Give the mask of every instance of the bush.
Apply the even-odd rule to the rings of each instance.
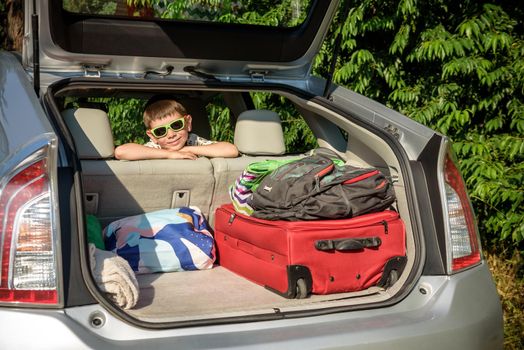
[[[504,319],[504,349],[509,350],[517,350],[524,349],[524,281],[522,273],[524,263],[522,257],[518,252],[498,251],[497,254],[488,254],[487,260],[495,280],[498,292],[501,297]]]
[[[6,13],[5,2],[0,2],[0,49],[7,49],[7,44],[6,39],[7,41],[6,34],[6,21],[7,23]]]
[[[524,58],[523,11],[517,4],[495,5],[472,1],[458,2],[444,0],[437,2],[417,2],[412,0],[366,1],[350,1],[349,15],[336,19],[341,24],[335,28],[316,62],[316,73],[325,75],[329,66],[335,35],[342,35],[342,44],[334,75],[335,82],[375,99],[448,136],[452,141],[479,220],[479,226],[484,242],[492,245],[501,242],[518,247],[521,251],[524,240],[524,108]]]

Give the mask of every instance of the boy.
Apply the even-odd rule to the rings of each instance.
[[[143,145],[133,143],[129,143],[118,146],[115,150],[115,158],[125,160],[160,159],[195,159],[199,156],[214,157],[234,157],[238,156],[238,151],[235,145],[228,142],[209,141],[195,134],[191,133],[191,117],[180,103],[174,100],[159,100],[147,106],[144,112],[144,123],[146,127],[146,133],[149,137],[150,141]]]

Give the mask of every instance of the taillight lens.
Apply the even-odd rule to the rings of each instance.
[[[451,152],[447,151],[444,161],[444,186],[446,198],[445,205],[445,213],[447,214],[448,244],[448,252],[449,262],[451,267],[450,272],[457,272],[464,269],[478,264],[481,260],[481,253],[478,233],[472,208],[467,193],[464,181],[453,159]]]
[[[40,152],[44,155],[29,161],[3,184],[0,194],[0,254],[1,259],[0,282],[0,302],[28,303],[37,304],[58,304],[58,291],[56,245],[56,230],[54,222],[53,202],[50,179],[47,152]]]

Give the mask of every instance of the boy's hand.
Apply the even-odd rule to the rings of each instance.
[[[197,159],[197,157],[194,153],[180,150],[181,151],[170,151],[167,158],[170,159],[189,159],[193,160]]]

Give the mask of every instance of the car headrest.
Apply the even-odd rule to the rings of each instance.
[[[248,155],[281,155],[285,153],[285,149],[284,136],[279,115],[273,111],[265,110],[248,110],[240,114],[236,123],[234,137],[234,143],[237,147],[240,153]]]
[[[80,159],[100,159],[113,157],[114,153],[114,142],[107,113],[100,109],[86,108],[79,108],[77,109],[67,109],[62,112],[63,117],[72,135]]]

